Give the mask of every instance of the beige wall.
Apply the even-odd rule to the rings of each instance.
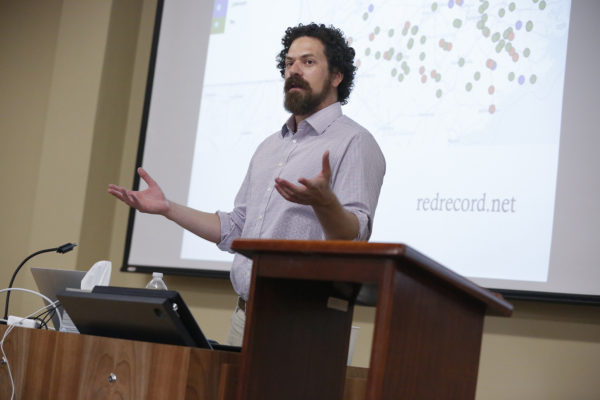
[[[0,212],[0,279],[6,286],[15,267],[29,252],[71,241],[81,243],[76,251],[67,255],[45,254],[30,261],[17,280],[15,286],[36,289],[28,269],[32,266],[53,266],[67,268],[88,269],[96,260],[107,259],[113,262],[112,284],[140,287],[149,279],[148,275],[120,273],[119,268],[123,256],[128,210],[111,199],[104,191],[109,181],[129,186],[133,179],[156,0],[20,0],[0,0],[0,186],[3,190]],[[485,323],[477,399],[600,399],[600,382],[596,377],[600,368],[600,307],[515,301],[515,314],[511,319],[487,318]],[[220,340],[224,340],[235,297],[227,280],[167,276],[168,286],[181,292],[208,336]],[[372,331],[373,309],[358,307],[354,320],[361,327],[354,365],[367,366]],[[24,315],[36,309],[41,303],[30,295],[18,293],[11,297],[11,314]]]

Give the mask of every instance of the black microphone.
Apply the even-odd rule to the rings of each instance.
[[[13,274],[8,287],[11,289],[17,274],[22,267],[27,261],[35,256],[43,253],[52,252],[56,252],[62,254],[66,253],[70,251],[77,246],[77,243],[67,243],[58,247],[47,249],[41,250],[34,253],[30,255],[22,261]],[[10,296],[11,292],[7,291],[6,300],[4,316],[4,320],[8,320],[8,313]]]

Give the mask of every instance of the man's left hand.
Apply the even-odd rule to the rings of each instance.
[[[329,160],[329,151],[325,151],[322,160],[322,171],[312,179],[302,178],[298,180],[299,185],[295,185],[286,180],[279,178],[275,178],[275,189],[287,200],[295,203],[317,207],[326,207],[336,201],[336,197],[330,187],[331,170]]]

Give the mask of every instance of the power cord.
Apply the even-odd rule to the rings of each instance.
[[[30,293],[38,296],[44,299],[48,304],[29,315],[23,318],[15,324],[8,326],[0,342],[0,350],[2,354],[2,360],[6,365],[10,380],[11,384],[11,395],[10,399],[13,400],[14,398],[15,387],[10,366],[8,359],[4,350],[4,341],[8,335],[20,321],[27,319],[41,312],[51,308],[56,312],[59,322],[59,327],[63,326],[62,325],[62,317],[60,313],[57,309],[58,300],[54,302],[44,295],[38,292],[29,289],[21,288],[6,288],[0,290],[0,293],[7,292],[16,291],[20,291]]]
[[[38,292],[29,289],[21,288],[6,288],[0,290],[0,293],[7,292],[16,291],[20,291],[30,293],[38,296],[42,298],[50,305],[52,305],[53,309],[56,311],[59,322],[59,327],[56,329],[59,330],[62,325],[62,317],[60,313],[57,308],[58,301],[54,302],[46,296]],[[37,314],[37,312],[30,315],[31,316]],[[6,315],[4,319],[9,319]],[[43,311],[46,307],[39,310]],[[22,318],[24,319],[30,318],[28,317]]]
[[[0,349],[2,356],[2,360],[5,364],[7,369],[11,385],[11,395],[10,399],[14,400],[15,386],[9,362],[4,349],[4,343],[9,334],[18,324],[14,324],[9,326],[8,326],[0,342]],[[21,319],[23,320],[31,317],[37,314],[50,308],[56,309],[56,304],[58,301],[55,302],[49,301],[49,304],[39,309],[27,316]],[[10,290],[25,291],[34,293],[39,295],[47,299],[46,297],[36,292],[27,289],[15,288],[11,288],[9,289],[4,289],[0,290],[0,293]],[[58,313],[59,317],[60,319],[60,313]]]

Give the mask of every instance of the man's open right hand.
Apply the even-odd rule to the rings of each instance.
[[[159,214],[163,215],[168,212],[170,205],[161,188],[144,169],[140,167],[137,171],[139,175],[147,184],[148,188],[142,191],[132,191],[120,186],[109,184],[108,189],[108,193],[141,212],[153,214]]]

